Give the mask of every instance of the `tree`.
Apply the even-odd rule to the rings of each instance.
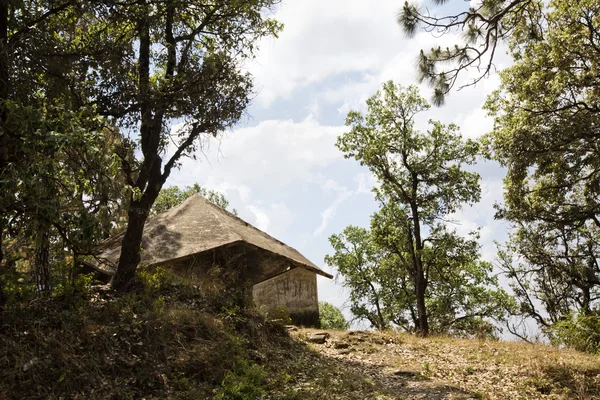
[[[421,7],[417,4],[412,4],[407,1],[397,15],[397,22],[409,36],[414,36],[419,29],[439,36],[451,33],[462,34],[462,42],[446,48],[438,46],[427,52],[421,49],[418,59],[419,81],[427,81],[434,89],[433,102],[437,105],[443,104],[446,96],[456,84],[461,72],[471,69],[477,71],[478,75],[459,88],[476,84],[488,76],[494,69],[494,59],[502,42],[512,38],[539,37],[543,35],[544,25],[541,19],[544,2],[537,0],[486,0],[479,2],[463,3],[462,10],[446,15],[432,15],[427,7]],[[433,0],[434,5],[442,5],[448,0]]]
[[[319,301],[319,307],[320,325],[322,329],[339,330],[346,330],[349,328],[349,324],[345,319],[341,311],[336,307],[327,302]]]
[[[417,332],[419,325],[414,284],[410,272],[411,266],[406,264],[409,255],[395,252],[406,240],[405,235],[395,225],[397,221],[390,219],[383,221],[381,211],[372,217],[373,230],[350,226],[338,235],[333,235],[329,238],[335,254],[326,256],[326,262],[335,267],[343,278],[343,283],[350,291],[351,312],[359,319],[367,320],[375,329],[386,329],[394,325],[408,332]],[[434,333],[468,337],[477,336],[494,337],[498,328],[489,321],[503,322],[508,313],[514,310],[515,304],[506,292],[498,288],[497,278],[492,273],[491,263],[481,261],[476,239],[463,239],[452,233],[446,232],[424,248],[424,262],[431,266],[425,298],[430,329]]]
[[[417,331],[422,335],[428,335],[429,329],[426,296],[432,265],[426,258],[428,242],[434,244],[447,234],[440,222],[463,205],[478,201],[480,196],[479,175],[463,169],[463,165],[473,163],[479,148],[475,142],[462,140],[455,125],[446,126],[437,121],[428,121],[431,128],[426,134],[415,130],[415,116],[430,107],[419,95],[416,87],[403,88],[390,81],[383,84],[383,89],[367,100],[367,116],[353,110],[348,114],[346,124],[351,130],[339,137],[337,145],[347,158],[352,157],[366,165],[381,183],[376,195],[393,222],[383,226],[393,226],[394,231],[385,234],[387,244],[396,246],[395,255],[405,258],[402,262],[413,283],[416,303]]]
[[[600,229],[600,170],[598,144],[600,117],[598,79],[595,65],[600,62],[600,38],[597,16],[598,2],[557,0],[550,3],[543,17],[544,34],[536,37],[513,37],[510,42],[515,64],[501,73],[501,88],[488,98],[486,108],[495,119],[494,130],[486,138],[488,155],[507,168],[505,183],[505,204],[498,207],[497,217],[510,221],[514,231],[508,244],[500,253],[502,265],[513,281],[514,290],[520,301],[522,315],[534,318],[546,333],[551,333],[555,326],[575,314],[586,316],[597,314],[600,272],[596,259]]]
[[[64,16],[73,12],[78,2],[2,2],[0,6],[0,115],[0,265],[4,264],[1,276],[14,260],[13,253],[8,261],[5,256],[15,243],[20,243],[34,248],[35,256],[30,264],[38,290],[47,290],[53,287],[51,266],[62,264],[70,257],[75,268],[79,255],[88,254],[101,235],[102,228],[109,229],[114,204],[119,202],[123,185],[116,173],[115,150],[123,141],[118,131],[109,128],[105,119],[99,117],[95,107],[90,104],[78,104],[77,99],[82,93],[65,86],[62,77],[53,71],[72,73],[78,68],[77,60],[63,53],[48,59],[47,54],[58,50],[73,38],[64,36]],[[2,302],[2,280],[0,276],[0,307]]]
[[[600,212],[600,160],[597,144],[600,122],[600,86],[596,78],[595,66],[600,60],[598,22],[592,17],[598,9],[597,3],[592,1],[571,2],[560,0],[551,2],[552,10],[546,14],[547,30],[544,37],[536,40],[513,40],[512,45],[515,64],[501,73],[502,88],[489,97],[486,107],[495,120],[494,130],[487,138],[491,157],[507,168],[505,204],[498,216],[512,220],[556,222],[562,224],[584,224],[587,220],[600,228],[600,220],[596,217]]]
[[[229,202],[222,193],[201,187],[199,184],[195,183],[194,185],[185,187],[184,189],[174,186],[162,189],[155,202],[151,211],[151,215],[159,214],[177,206],[182,203],[188,198],[195,194],[200,194],[216,205],[226,210],[229,208]],[[234,208],[231,212],[236,216],[237,212]]]
[[[127,184],[132,188],[129,200],[127,224],[122,244],[121,254],[112,285],[116,290],[127,290],[132,282],[140,257],[140,246],[144,224],[165,181],[183,156],[192,155],[204,136],[216,136],[237,123],[249,102],[252,91],[252,78],[241,70],[241,62],[253,55],[258,40],[264,37],[276,35],[282,25],[264,16],[278,0],[255,0],[218,2],[198,1],[145,1],[86,3],[69,14],[64,29],[79,40],[62,43],[61,52],[78,56],[77,74],[59,74],[70,86],[85,93],[82,102],[96,104],[101,115],[112,118],[115,124],[139,139],[139,159],[134,166],[125,158],[122,162]],[[169,132],[169,123],[174,120],[184,121],[176,132]],[[173,143],[172,151],[167,152],[168,143]]]
[[[549,327],[554,323],[574,312],[588,314],[595,312],[600,299],[600,269],[597,264],[596,255],[600,249],[597,230],[592,226],[576,229],[559,229],[539,222],[531,224],[520,224],[505,247],[499,253],[502,264],[513,282],[514,292],[521,302],[521,312],[535,319],[542,327]],[[540,312],[536,303],[542,306],[544,313]]]
[[[347,226],[340,235],[333,235],[329,238],[334,254],[325,256],[325,262],[329,265],[335,267],[343,277],[343,285],[350,289],[350,310],[357,318],[368,320],[372,326],[378,329],[385,329],[389,327],[393,317],[393,311],[384,298],[386,285],[382,285],[383,272],[386,255],[374,242],[369,231],[361,227]]]

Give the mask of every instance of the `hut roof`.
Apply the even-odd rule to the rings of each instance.
[[[305,268],[325,277],[332,278],[330,274],[323,271],[293,248],[274,238],[231,213],[215,205],[199,194],[195,194],[176,207],[148,219],[144,228],[142,244],[142,261],[147,265],[157,265],[180,259],[231,244],[245,242],[254,246],[284,257],[294,264]],[[108,239],[102,243],[99,254],[96,258],[97,262],[94,267],[108,274],[113,274],[120,255],[122,239],[125,233],[123,232]]]

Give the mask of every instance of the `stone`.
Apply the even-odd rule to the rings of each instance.
[[[350,345],[348,343],[344,342],[335,342],[333,346],[336,349],[345,349],[349,348]]]
[[[392,373],[396,376],[399,376],[411,378],[418,377],[419,374],[417,372],[405,370],[397,370]]]
[[[330,336],[329,333],[325,332],[319,332],[312,334],[308,339],[308,341],[312,343],[321,344],[325,343],[327,338]]]

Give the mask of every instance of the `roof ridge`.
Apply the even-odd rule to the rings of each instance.
[[[289,262],[300,265],[321,275],[331,277],[331,275],[322,270],[304,256],[297,250],[218,205],[212,202],[202,194],[196,193],[188,198],[180,204],[164,212],[148,218],[144,227],[143,240],[146,251],[143,257],[149,265],[194,254],[199,254],[211,248],[215,248],[235,242],[241,241],[286,258]],[[120,233],[104,241],[101,245],[99,256],[113,263],[117,261],[120,255],[119,241],[125,233]]]
[[[218,211],[226,213],[228,216],[232,217],[242,223],[248,227],[257,231],[280,244],[293,249],[297,251],[296,249],[288,245],[276,238],[270,235],[266,232],[258,228],[244,220],[235,214],[216,204],[212,202],[208,199],[199,193],[195,193],[194,195],[190,196],[190,198],[194,196],[199,196],[212,207],[218,209]]]

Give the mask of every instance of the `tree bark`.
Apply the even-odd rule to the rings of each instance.
[[[4,288],[4,281],[2,278],[2,272],[4,272],[0,270],[0,310],[1,312],[4,308],[5,303],[6,304],[7,299]],[[4,252],[3,254],[3,243],[4,225],[1,219],[0,220],[0,269],[3,269],[2,264]]]
[[[39,237],[37,241],[35,258],[34,263],[34,275],[37,291],[43,293],[49,291],[51,288],[51,281],[49,267],[49,235],[48,228],[43,225],[39,227],[38,232]]]
[[[3,175],[8,164],[7,134],[4,126],[7,119],[7,112],[5,106],[5,102],[8,98],[8,81],[9,75],[8,68],[9,64],[8,59],[8,50],[7,46],[8,38],[8,0],[0,0],[0,128],[3,132],[0,136],[0,182],[4,182]],[[3,243],[4,225],[3,221],[5,210],[0,208],[2,215],[0,218],[0,267],[1,269],[4,256],[2,247]],[[6,297],[4,289],[3,280],[0,278],[0,310],[2,310],[6,301]],[[5,193],[4,183],[0,183],[0,193]]]
[[[139,174],[134,186],[143,193],[139,201],[131,197],[129,206],[127,227],[121,246],[121,252],[116,271],[111,283],[113,289],[123,292],[128,291],[134,282],[135,272],[141,260],[141,248],[144,226],[149,214],[150,209],[160,190],[164,181],[160,182],[162,161],[157,154],[162,121],[154,121],[150,100],[150,57],[151,43],[149,21],[149,11],[146,4],[145,13],[139,23],[139,79],[138,83],[141,123],[140,128],[142,152],[144,157]]]
[[[418,323],[417,330],[418,335],[425,337],[429,335],[428,317],[426,308],[425,297],[426,286],[424,278],[417,273],[417,278],[415,284],[415,291],[417,306]]]
[[[425,299],[425,295],[427,286],[427,280],[422,261],[422,251],[424,247],[423,242],[421,238],[419,213],[417,204],[413,201],[411,204],[411,211],[413,220],[414,236],[414,258],[413,256],[415,275],[415,293],[417,305],[418,323],[417,332],[419,336],[425,337],[429,335],[428,315],[427,314]],[[413,175],[413,196],[416,200],[418,182],[417,177]]]
[[[144,226],[148,216],[149,211],[138,202],[132,201],[130,207],[128,214],[128,221],[126,231],[122,242],[121,251],[116,273],[112,281],[112,286],[115,290],[122,291],[127,291],[132,285],[135,275],[136,269],[141,259],[141,245]]]

